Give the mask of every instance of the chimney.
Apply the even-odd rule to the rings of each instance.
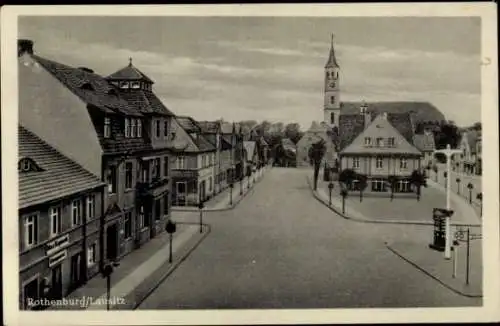
[[[33,46],[34,42],[32,40],[24,39],[19,39],[18,42],[18,57],[22,56],[24,53],[33,54]]]
[[[363,116],[364,120],[364,128],[366,129],[369,125],[371,122],[371,115],[368,111],[368,107],[364,100],[360,107],[360,114]]]

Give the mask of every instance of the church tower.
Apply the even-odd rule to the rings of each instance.
[[[325,66],[325,73],[324,100],[324,121],[327,125],[331,127],[336,126],[338,127],[340,111],[340,106],[339,73],[340,68],[337,63],[333,43],[333,33],[331,39],[331,46],[328,60]]]

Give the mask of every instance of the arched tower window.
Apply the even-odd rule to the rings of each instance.
[[[335,123],[335,113],[333,112],[331,113],[330,114],[330,123],[333,124]]]

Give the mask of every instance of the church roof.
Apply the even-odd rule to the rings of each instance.
[[[332,39],[330,51],[328,60],[325,66],[325,68],[329,68],[333,67],[338,68],[339,66],[336,59],[335,52],[333,44],[333,36],[332,34]]]
[[[154,83],[151,79],[134,66],[132,65],[131,58],[129,64],[125,67],[106,77],[106,79],[111,80],[142,80],[150,83]]]

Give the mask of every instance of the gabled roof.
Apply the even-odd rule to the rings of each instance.
[[[228,139],[225,137],[221,137],[221,150],[223,151],[227,150],[231,150],[233,147],[230,139]],[[230,138],[229,136],[228,138]]]
[[[197,122],[193,118],[186,116],[177,116],[176,119],[181,127],[187,132],[190,133],[196,132],[194,133],[200,133],[201,129]]]
[[[133,67],[132,63],[130,59],[130,63],[125,67],[110,75],[106,77],[106,79],[111,80],[142,80],[150,83],[154,83],[151,79],[134,66]]]
[[[357,153],[376,154],[386,153],[397,154],[420,154],[420,151],[410,142],[405,138],[391,122],[388,117],[388,115],[380,114],[372,121],[368,127],[361,132],[347,147],[342,150],[342,153],[359,154]],[[365,136],[374,139],[380,137],[384,140],[390,138],[394,138],[396,146],[392,147],[385,145],[380,147],[372,146],[365,146],[364,141]]]
[[[217,121],[199,121],[197,122],[200,127],[202,132],[205,133],[214,133],[214,134],[220,131],[220,123]]]
[[[119,90],[107,81],[102,76],[84,69],[71,67],[57,62],[46,59],[36,55],[32,55],[32,58],[57,79],[66,87],[83,101],[88,104],[98,108],[106,113],[119,113],[129,115],[141,116],[141,113],[137,112],[124,98],[119,95]]]
[[[410,113],[414,123],[432,121],[441,121],[446,120],[444,116],[433,104],[426,102],[365,102],[367,109],[368,112],[375,112],[375,115],[385,112],[390,113]],[[364,102],[341,102],[341,115],[346,114],[359,114],[361,106]]]
[[[183,149],[184,152],[191,153],[213,151],[217,148],[205,137],[201,133],[201,129],[198,124],[193,118],[184,116],[176,116],[175,119],[180,127],[186,132],[188,139],[188,143],[184,143],[180,141],[180,137],[176,137],[173,142],[174,147]]]
[[[18,156],[32,159],[43,170],[34,172],[19,173],[19,208],[25,208],[34,205],[43,203],[91,189],[104,185],[97,176],[92,174],[76,163],[59,152],[37,136],[23,127],[18,125]]]
[[[435,149],[435,141],[433,133],[429,132],[430,133],[419,134],[415,134],[413,138],[413,143],[417,149],[418,148],[421,151],[434,151]]]

